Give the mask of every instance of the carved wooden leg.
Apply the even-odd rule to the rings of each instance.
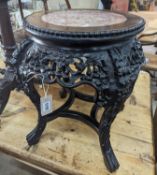
[[[30,145],[34,145],[38,143],[43,132],[46,126],[46,124],[45,120],[44,120],[39,116],[37,117],[39,118],[37,126],[26,136],[26,141],[27,139],[28,145],[32,146]]]
[[[59,92],[60,97],[62,98],[66,98],[67,97],[67,93],[68,93],[66,89],[67,88],[64,88],[62,87]]]
[[[12,91],[15,87],[15,74],[13,69],[12,68],[8,68],[5,72],[4,78],[0,80],[0,114],[2,113],[8,101],[10,95],[11,89]]]
[[[27,88],[24,89],[25,94],[27,95],[35,106],[38,112],[38,123],[36,127],[26,136],[27,141],[30,146],[38,143],[41,136],[46,126],[46,120],[41,116],[40,107],[40,96],[34,86],[33,82],[32,81],[27,84]]]
[[[115,118],[117,114],[122,108],[123,104],[115,104],[112,106],[110,106],[106,108],[102,116],[100,123],[99,131],[99,135],[100,143],[102,151],[104,158],[105,163],[108,168],[111,172],[115,171],[119,166],[119,164],[113,151],[111,146],[109,138],[110,138],[110,129],[111,125]]]
[[[10,85],[9,81],[8,83],[6,79],[1,79],[0,82],[0,113],[1,115],[8,101],[10,94],[11,90],[9,86],[10,86]]]
[[[0,114],[2,113],[8,101],[10,94],[11,91],[16,88],[19,89],[21,89],[21,85],[20,78],[21,80],[19,73],[18,68],[26,51],[28,46],[31,45],[32,41],[30,40],[24,40],[21,44],[14,52],[11,57],[7,60],[7,68],[3,70],[2,68],[0,71],[0,73],[5,75],[4,76],[1,80],[0,78]]]
[[[97,111],[98,113],[99,107],[97,104],[94,104],[91,110],[90,116],[92,116],[90,117],[96,121]]]

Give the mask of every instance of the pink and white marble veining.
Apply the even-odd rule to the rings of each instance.
[[[47,23],[53,24],[54,25],[72,27],[86,27],[103,26],[107,26],[115,24],[119,24],[124,22],[127,20],[125,16],[118,14],[110,12],[106,12],[86,10],[70,10],[68,11],[59,11],[46,14],[42,16],[42,20]]]

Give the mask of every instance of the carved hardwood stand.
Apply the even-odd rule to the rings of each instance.
[[[51,121],[59,117],[67,117],[81,120],[96,130],[99,136],[101,148],[107,168],[112,172],[116,170],[119,166],[119,164],[112,149],[109,138],[110,138],[110,129],[111,125],[119,111],[123,109],[124,103],[131,93],[138,75],[141,66],[144,62],[144,57],[141,45],[135,38],[136,34],[143,30],[144,26],[144,22],[141,18],[130,15],[126,16],[125,24],[121,29],[117,24],[117,30],[113,30],[105,26],[100,31],[94,32],[87,28],[85,33],[82,28],[75,32],[73,31],[63,31],[58,31],[56,27],[48,30],[41,26],[31,23],[31,15],[25,22],[25,28],[30,34],[31,38],[23,42],[18,49],[16,49],[12,57],[9,61],[9,66],[5,71],[4,79],[0,80],[5,83],[0,83],[0,112],[2,112],[8,100],[10,92],[14,89],[23,90],[33,103],[38,111],[38,121],[36,126],[27,136],[27,141],[29,145],[34,145],[38,142],[46,126],[47,122]],[[67,101],[62,106],[51,113],[44,116],[41,115],[40,102],[40,96],[33,84],[36,82],[41,83],[43,80],[45,84],[52,84],[57,83],[63,87],[62,95],[68,95]],[[74,111],[69,109],[72,105],[75,98],[77,98],[94,104],[93,105],[89,116],[78,111]],[[74,89],[74,88],[86,83],[95,89],[95,95],[93,96],[82,94]],[[102,106],[104,109],[100,122],[97,121],[97,115],[98,111]],[[128,19],[132,19],[133,25],[125,28],[124,26],[130,24]],[[91,11],[89,10],[84,13],[91,13]],[[110,13],[108,12],[99,12],[102,13]],[[115,29],[116,25],[112,27]],[[75,13],[76,11],[71,10]]]

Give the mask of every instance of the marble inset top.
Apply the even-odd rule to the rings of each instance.
[[[84,10],[85,11],[78,10],[72,11],[74,10],[70,10],[68,11],[58,11],[43,15],[42,17],[42,21],[47,23],[59,26],[70,27],[92,27],[107,26],[123,23],[128,19],[126,17],[120,14],[112,13],[113,12],[103,13],[102,11],[98,11]]]

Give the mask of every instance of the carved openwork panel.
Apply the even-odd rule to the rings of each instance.
[[[44,82],[49,84],[56,82],[65,87],[76,87],[82,84],[88,84],[94,87],[97,91],[101,92],[101,96],[103,96],[103,101],[110,101],[107,97],[107,95],[116,94],[116,98],[122,98],[122,96],[127,97],[131,92],[132,86],[136,79],[141,66],[144,61],[144,57],[140,43],[135,40],[114,47],[108,48],[104,48],[101,50],[92,50],[87,52],[82,49],[82,50],[78,52],[71,51],[73,50],[68,50],[44,47],[39,47],[41,46],[35,43],[30,45],[19,68],[19,72],[21,77],[23,77],[23,81],[27,81],[33,76],[38,75],[40,79],[44,77]],[[111,97],[111,102],[113,100]]]

